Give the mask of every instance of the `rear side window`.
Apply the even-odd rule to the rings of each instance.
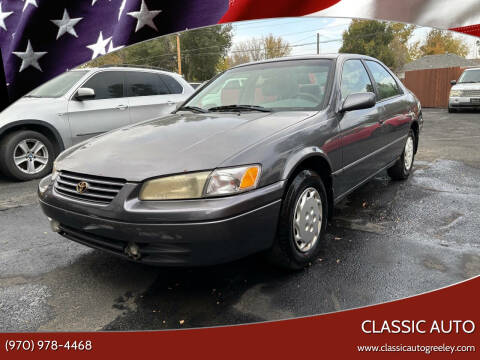
[[[364,66],[360,60],[347,60],[343,66],[343,71],[342,75],[341,88],[342,100],[346,98],[349,95],[355,93],[374,92],[374,88],[367,72]]]
[[[366,61],[368,67],[371,72],[374,79],[377,84],[378,90],[378,100],[380,100],[392,97],[401,94],[402,92],[398,86],[397,82],[395,80],[391,75],[383,66],[378,63],[374,61]]]
[[[167,75],[161,74],[160,77],[167,86],[172,94],[181,94],[183,91],[183,87],[172,77]]]
[[[92,88],[95,93],[95,100],[115,98],[119,98],[124,96],[124,73],[115,71],[105,71],[96,74],[85,83],[82,87],[88,88]]]
[[[158,76],[157,74],[146,72],[127,72],[127,96],[132,97],[139,96],[143,96],[162,95],[170,93],[168,89]]]

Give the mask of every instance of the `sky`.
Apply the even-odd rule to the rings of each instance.
[[[330,18],[300,17],[298,18],[283,18],[238,22],[233,24],[234,32],[233,44],[255,37],[260,37],[271,34],[275,36],[280,36],[290,43],[292,47],[292,55],[304,55],[316,53],[316,37],[317,31],[320,35],[320,53],[336,53],[342,44],[342,34],[348,27],[351,21],[350,19],[342,18]],[[413,42],[424,39],[431,28],[427,27],[418,27],[415,31],[410,41]],[[471,51],[468,57],[474,59],[475,45],[477,38],[460,34],[457,36],[464,39],[470,47]]]

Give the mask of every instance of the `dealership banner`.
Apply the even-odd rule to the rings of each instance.
[[[85,62],[135,43],[163,35],[213,24],[260,18],[309,15],[374,18],[408,22],[445,29],[450,28],[480,37],[480,2],[476,0],[453,1],[449,0],[315,0],[202,0],[155,1],[151,0],[87,0],[83,1],[63,0],[1,0],[0,5],[0,48],[4,74],[0,74],[0,80],[4,75],[6,88],[4,93],[8,92],[9,101],[13,101],[44,82]]]
[[[386,303],[321,315],[233,326],[153,331],[113,332],[44,332],[0,333],[0,359],[40,359],[91,358],[118,359],[148,357],[163,359],[189,358],[256,359],[314,359],[318,358],[349,359],[425,359],[434,358],[457,359],[480,359],[480,313],[479,309],[480,275],[454,285],[426,293]],[[127,46],[163,35],[214,24],[273,17],[304,16],[354,17],[398,21],[453,30],[480,37],[480,0],[275,0],[47,0],[0,0],[0,48],[1,54],[0,77],[7,102],[13,101],[44,82],[83,63]]]
[[[201,358],[224,359],[296,359],[309,358],[350,359],[426,359],[430,358],[467,359],[478,359],[480,350],[480,315],[477,295],[480,289],[480,276],[443,289],[401,300],[352,310],[316,316],[246,325],[150,332],[44,333],[0,333],[0,354],[2,359],[44,359],[87,358],[120,359],[148,357],[163,359],[194,359]]]

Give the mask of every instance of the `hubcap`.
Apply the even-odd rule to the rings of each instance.
[[[17,168],[24,173],[29,174],[36,174],[42,171],[46,167],[48,163],[49,157],[48,151],[45,145],[40,141],[36,139],[26,139],[18,143],[14,150],[13,155],[14,162]]]
[[[296,203],[294,212],[293,223],[293,233],[295,245],[300,252],[307,252],[315,245],[320,235],[322,225],[323,215],[322,201],[318,192],[315,188],[309,187],[301,194]]]
[[[406,170],[409,171],[412,165],[414,153],[414,142],[413,138],[410,136],[408,136],[404,151],[404,165]]]

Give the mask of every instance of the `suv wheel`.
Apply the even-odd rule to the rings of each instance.
[[[328,210],[328,206],[326,192],[324,185],[320,176],[311,170],[302,170],[294,179],[290,185],[283,201],[275,243],[269,254],[270,260],[276,264],[291,269],[300,269],[316,259],[320,248],[320,244],[326,230]]]
[[[408,178],[412,169],[414,160],[416,139],[414,132],[410,129],[405,145],[402,155],[399,159],[392,167],[388,169],[388,175],[394,180],[404,180]]]
[[[0,167],[6,176],[19,180],[30,180],[44,177],[52,171],[53,162],[55,155],[55,151],[52,142],[42,134],[35,131],[26,130],[22,130],[7,135],[0,143]]]

